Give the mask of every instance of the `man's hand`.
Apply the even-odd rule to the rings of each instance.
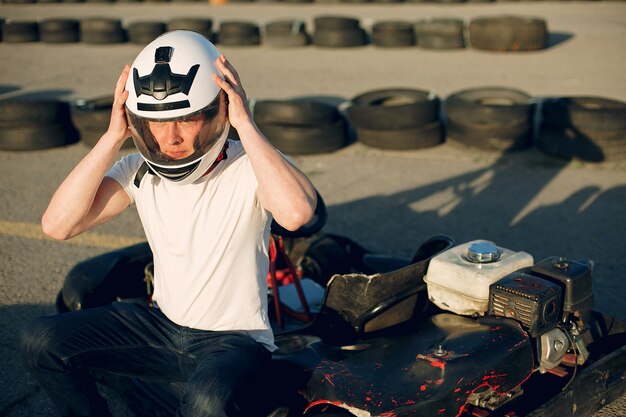
[[[126,116],[125,103],[130,93],[124,89],[130,72],[130,65],[126,64],[116,84],[114,94],[114,101],[112,107],[111,117],[109,126],[105,136],[109,137],[116,142],[122,142],[130,136]]]
[[[237,72],[223,54],[215,61],[217,68],[221,71],[225,78],[223,79],[215,74],[213,76],[214,82],[227,93],[229,104],[228,110],[230,123],[235,129],[239,130],[252,121],[252,117],[245,91],[242,86],[241,81]]]

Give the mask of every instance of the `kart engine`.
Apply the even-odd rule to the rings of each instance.
[[[537,368],[541,373],[550,372],[559,373],[558,366],[562,364],[571,366],[583,364],[589,356],[586,347],[590,342],[589,329],[591,310],[593,305],[592,276],[593,263],[589,261],[576,261],[559,257],[550,257],[534,265],[532,256],[524,252],[516,252],[500,247],[489,241],[475,240],[455,247],[434,257],[431,261],[425,278],[429,299],[440,308],[460,315],[479,316],[488,315],[515,319],[536,343]]]
[[[589,357],[587,349],[591,309],[593,305],[592,276],[592,261],[576,261],[559,257],[550,257],[528,268],[513,272],[490,286],[490,297],[488,314],[496,316],[513,318],[518,321],[531,337],[537,340],[537,353],[540,373],[552,370],[562,363],[573,365],[582,365]],[[567,353],[572,350],[573,357]]]

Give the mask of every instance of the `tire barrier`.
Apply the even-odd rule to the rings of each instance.
[[[136,21],[128,24],[127,31],[128,41],[135,44],[146,45],[162,34],[166,32],[166,24],[162,21]]]
[[[501,87],[480,87],[463,90],[450,95],[445,101],[444,105],[446,117],[446,139],[451,142],[462,146],[494,152],[499,152],[503,153],[517,151],[528,148],[532,145],[533,133],[533,118],[535,106],[535,100],[529,95],[519,90]]]
[[[80,24],[77,19],[65,18],[51,18],[40,21],[39,23],[40,41],[47,43],[68,43],[79,42],[80,38]]]
[[[402,21],[380,21],[382,22],[377,22],[372,25],[372,44],[381,47],[408,47],[416,44],[416,37],[414,28],[411,23]]]
[[[626,161],[626,102],[598,97],[560,97],[545,99],[542,106],[542,122],[538,142],[538,148],[545,153],[558,158],[568,160],[573,159],[590,162],[615,161]]]
[[[229,46],[247,46],[258,45],[261,43],[260,30],[259,26],[255,23],[251,22],[235,21],[225,21],[221,23],[219,32],[216,39],[218,44]]]
[[[332,48],[343,47],[354,47],[366,45],[368,41],[366,31],[360,26],[360,22],[357,18],[338,16],[319,16],[314,18],[314,23],[313,44],[322,47]]]
[[[2,26],[2,41],[6,43],[20,43],[35,42],[39,41],[39,27],[37,21],[25,20],[7,20]]]
[[[172,18],[166,23],[166,27],[167,31],[179,30],[183,29],[186,30],[192,30],[199,33],[203,35],[209,39],[214,39],[213,27],[213,23],[212,19],[208,18],[184,17],[178,18]]]
[[[81,20],[80,25],[81,40],[85,43],[94,44],[110,44],[126,42],[127,38],[126,30],[123,27],[120,19],[102,17],[94,17]]]
[[[298,155],[313,154],[331,152],[344,147],[347,143],[347,121],[339,112],[336,106],[310,100],[267,100],[254,103],[254,119],[260,129],[271,143],[284,153]]]
[[[464,23],[462,19],[446,18],[433,19],[418,21],[415,25],[415,30],[417,38],[417,45],[422,48],[433,49],[456,49],[465,47]]]
[[[63,146],[75,142],[77,138],[76,133],[71,127],[67,103],[54,100],[29,100],[7,99],[0,101],[0,150],[17,151],[25,151],[45,149]]]
[[[382,89],[368,92],[358,95],[347,103],[347,111],[348,117],[356,132],[357,140],[365,145],[378,148],[399,150],[428,148],[442,143],[443,139],[442,127],[439,118],[440,100],[434,93],[415,89]]]
[[[276,21],[268,22],[265,27],[264,43],[272,47],[282,48],[285,47],[295,47],[308,45],[310,42],[310,37],[306,29],[306,23],[302,20],[280,20]]]
[[[416,45],[421,48],[445,50],[472,47],[477,49],[504,52],[531,51],[545,48],[548,40],[547,24],[544,20],[526,17],[505,16],[477,18],[467,24],[460,18],[421,19],[416,22],[400,21],[379,21],[372,24],[369,33],[362,27],[358,18],[344,16],[319,16],[313,18],[314,32],[308,33],[304,20],[281,20],[267,23],[262,34],[259,25],[253,22],[231,21],[221,22],[219,31],[213,31],[213,20],[206,18],[173,18],[169,20],[131,23],[124,27],[120,19],[98,17],[86,18],[79,22],[80,41],[97,44],[131,42],[144,45],[167,30],[186,29],[197,31],[216,43],[228,46],[252,46],[264,44],[271,47],[299,47],[311,44],[324,48],[358,47],[370,43],[376,47],[407,47]],[[0,40],[7,42],[38,42],[40,32],[47,34],[40,39],[45,42],[75,42],[75,21],[70,18],[55,22],[7,20],[0,28]],[[90,2],[111,0],[81,0]],[[55,31],[62,32],[57,36],[53,35]],[[197,1],[193,0],[168,0],[173,1]],[[138,0],[115,0],[124,2]],[[296,3],[302,0],[288,0]]]
[[[86,100],[77,100],[70,104],[70,109],[71,119],[74,126],[77,130],[81,143],[90,147],[94,146],[108,128],[112,109],[113,99],[113,95],[109,95]],[[132,140],[127,140],[121,148],[131,148],[134,146]]]
[[[534,51],[543,49],[547,46],[548,34],[546,21],[538,18],[513,16],[495,16],[491,17],[474,18],[469,25],[469,39],[472,47],[477,49],[490,51],[505,52]]]
[[[381,89],[363,93],[338,106],[308,99],[280,100],[262,100],[252,104],[254,120],[270,141],[279,149],[287,154],[302,155],[330,152],[340,149],[349,143],[350,131],[354,130],[358,142],[370,147],[394,150],[422,149],[437,146],[446,140],[455,146],[505,154],[530,148],[533,144],[533,133],[536,123],[534,116],[537,106],[541,107],[541,124],[538,128],[537,147],[543,153],[561,159],[588,162],[620,162],[626,160],[626,102],[602,97],[555,97],[536,99],[519,90],[503,87],[484,87],[462,90],[448,96],[441,107],[440,99],[432,92],[408,88]],[[113,97],[105,96],[87,100],[78,100],[72,103],[50,100],[0,99],[0,150],[23,151],[63,146],[79,140],[87,146],[94,146],[108,127]],[[230,138],[238,140],[237,132],[232,128]],[[133,148],[133,142],[128,140],[122,148]]]

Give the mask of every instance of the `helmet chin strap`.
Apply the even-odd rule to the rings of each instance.
[[[227,159],[227,152],[229,145],[228,141],[226,141],[223,146],[221,151],[217,158],[209,168],[202,176],[208,175],[221,161]]]

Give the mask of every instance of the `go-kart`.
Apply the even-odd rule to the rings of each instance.
[[[277,347],[261,391],[245,392],[240,407],[240,416],[288,417],[300,415],[323,417],[351,416],[355,417],[588,416],[626,393],[626,323],[593,311],[592,272],[594,263],[555,256],[536,262],[530,254],[506,249],[484,239],[458,244],[445,234],[425,239],[411,259],[375,254],[347,237],[320,232],[326,218],[322,198],[314,225],[294,233],[273,225],[268,279]],[[70,270],[56,303],[59,311],[77,310],[116,301],[150,302],[151,254],[147,244],[139,244],[83,261]],[[99,381],[117,390],[136,415],[174,416],[181,390],[181,384],[133,379],[117,375],[96,375]],[[290,303],[285,296],[289,288],[295,296]]]

